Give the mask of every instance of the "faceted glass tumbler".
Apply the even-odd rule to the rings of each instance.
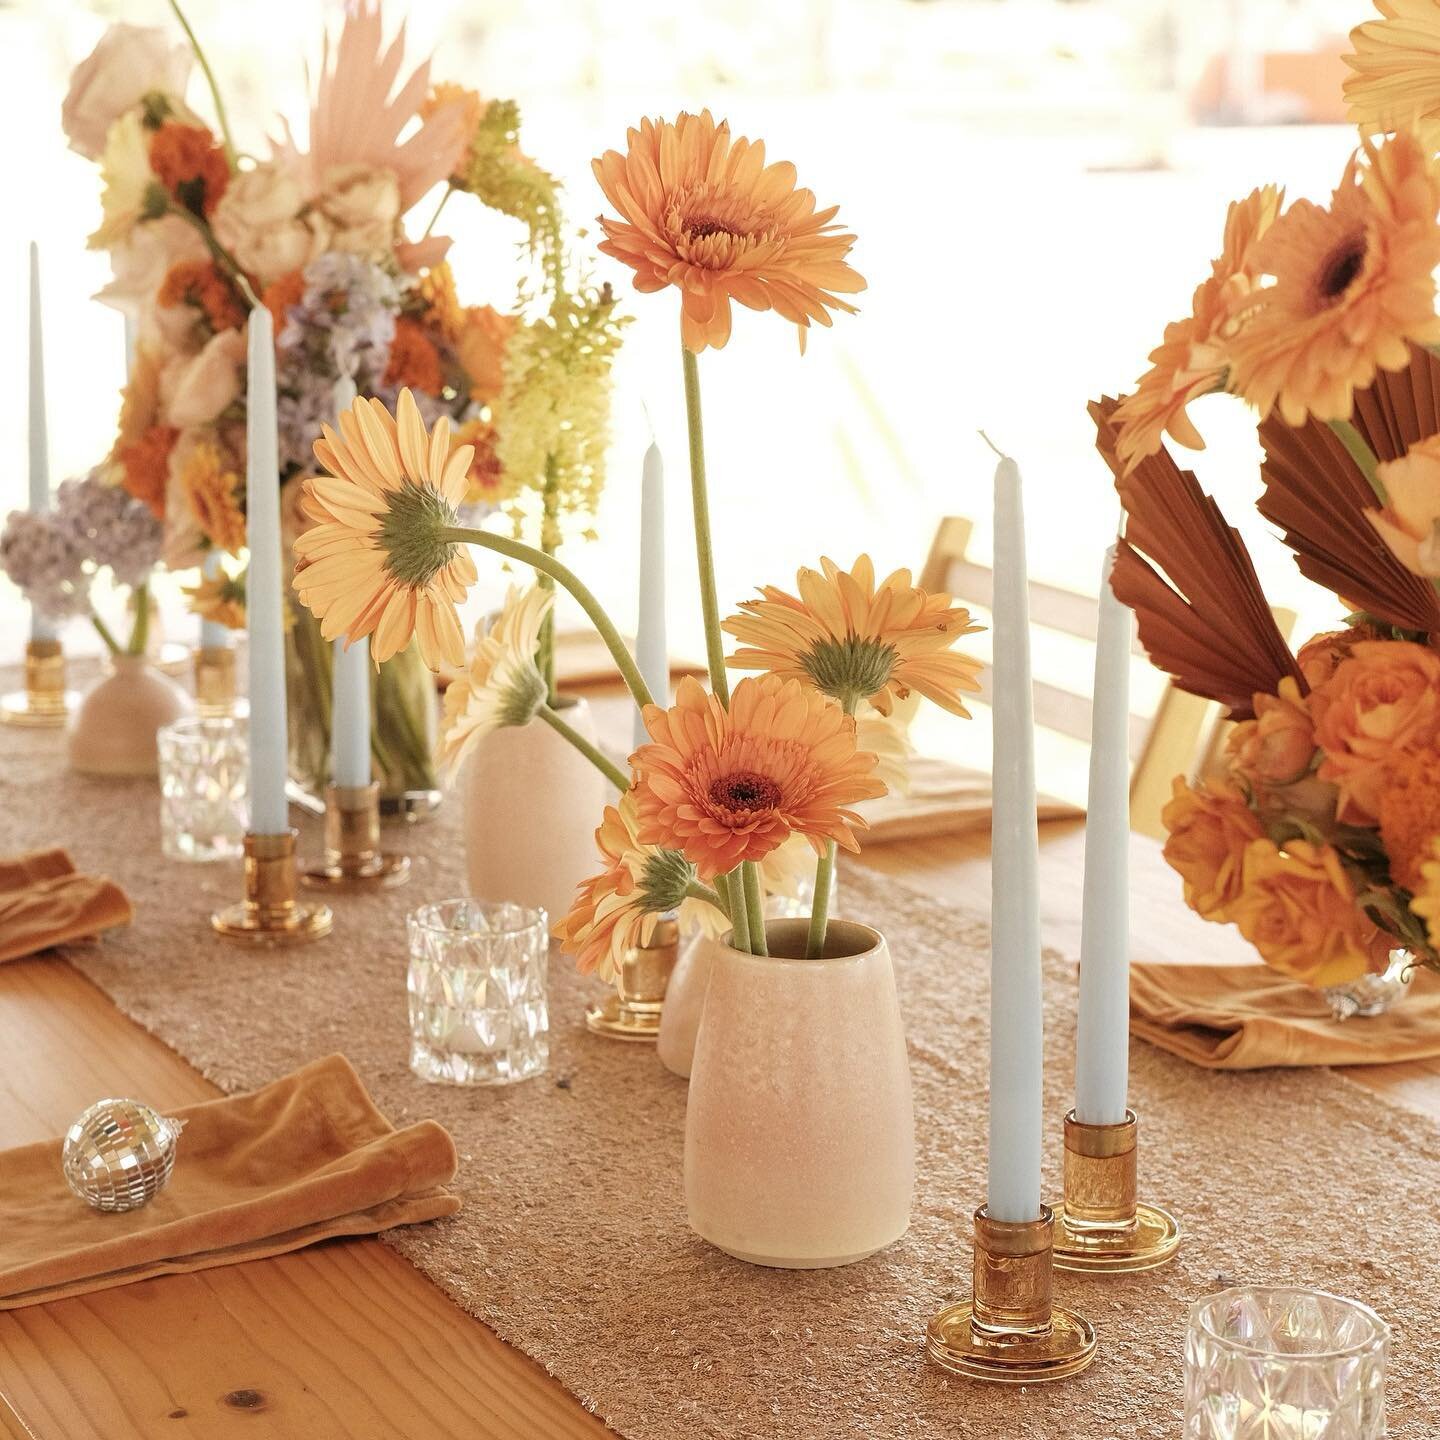
[[[168,857],[184,861],[207,862],[240,857],[247,825],[248,743],[246,720],[231,717],[191,718],[181,719],[159,729],[157,736],[161,806],[162,851]]]
[[[411,1070],[425,1081],[466,1085],[502,1085],[536,1076],[546,1069],[549,1057],[547,988],[549,927],[545,911],[464,898],[425,906],[407,916],[409,963],[407,984],[411,1035]]]
[[[1202,1299],[1191,1308],[1185,1348],[1186,1440],[1383,1440],[1386,1430],[1384,1390],[1389,1328],[1371,1309],[1359,1303],[1317,1291],[1287,1287],[1239,1287]]]

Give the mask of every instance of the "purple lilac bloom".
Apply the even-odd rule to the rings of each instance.
[[[94,472],[83,479],[63,481],[57,493],[55,516],[81,554],[98,566],[109,566],[117,584],[132,587],[140,586],[160,559],[164,536],[163,526],[147,506],[116,485],[108,484]]]
[[[89,613],[89,579],[84,570],[84,555],[55,512],[12,511],[0,536],[0,569],[10,578],[39,613],[55,620]]]

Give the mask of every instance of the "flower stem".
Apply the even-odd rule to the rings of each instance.
[[[196,35],[177,0],[170,0],[170,6],[184,32],[204,75],[212,96],[230,170],[234,172],[236,168],[236,152],[223,100],[215,77]]]
[[[828,913],[837,850],[836,841],[830,840],[817,866],[812,911],[807,941],[807,959],[818,959],[823,957],[828,919]]]
[[[743,885],[738,866],[734,871],[719,876],[717,883],[721,893],[728,898],[727,910],[732,926],[732,947],[743,953],[752,953],[748,910],[744,904]]]
[[[93,612],[90,617],[97,632],[112,656],[122,653],[121,647],[112,632],[98,614]]]
[[[257,308],[262,303],[238,263],[218,241],[205,220],[184,206],[171,204],[168,212],[184,220],[195,228],[204,241],[213,259],[230,280],[251,310]]]
[[[454,184],[448,184],[434,212],[421,237],[422,240],[427,239],[431,234],[438,220],[450,197],[455,191]]]
[[[718,891],[707,886],[695,879],[687,887],[685,892],[687,896],[709,904],[719,911],[727,920],[730,918],[726,902]]]
[[[1370,486],[1382,506],[1388,505],[1388,496],[1377,474],[1378,459],[1374,453],[1351,421],[1342,419],[1329,421],[1330,428],[1340,440]]]
[[[704,453],[703,430],[697,356],[682,345],[683,368],[689,443],[693,519],[709,673],[713,693],[728,707],[729,693],[717,600]]]
[[[654,702],[633,658],[612,622],[592,593],[572,571],[555,557],[533,547],[507,537],[469,527],[443,527],[438,538],[446,542],[462,544],[473,543],[525,564],[552,577],[575,598],[601,636],[637,704],[643,707]]]
[[[542,705],[535,713],[583,755],[622,793],[629,789],[630,781],[600,750],[569,725],[548,705]]]
[[[761,956],[768,955],[765,931],[765,919],[757,865],[752,861],[744,863],[741,868],[745,905],[748,917],[752,953]]]
[[[540,549],[546,554],[553,556],[557,548],[559,489],[556,457],[552,452],[546,458],[544,481],[542,491],[543,512]],[[537,659],[538,668],[546,686],[547,702],[553,709],[558,699],[556,672],[556,624],[553,604],[547,614],[540,631]],[[554,591],[555,583],[553,576],[542,572],[537,577],[537,584],[542,588]]]
[[[131,655],[144,655],[148,638],[150,611],[150,594],[147,583],[142,582],[134,591],[135,611],[127,653]]]

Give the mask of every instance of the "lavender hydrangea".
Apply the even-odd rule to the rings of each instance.
[[[277,407],[281,467],[309,468],[321,424],[334,421],[334,385],[340,377],[353,380],[359,392],[375,393],[388,365],[402,294],[400,281],[389,271],[359,255],[332,251],[313,260],[303,273],[305,291],[299,303],[290,307],[279,337],[280,360]]]
[[[84,569],[85,557],[70,532],[54,512],[11,511],[0,537],[0,569],[12,580],[35,610],[53,620],[90,613],[89,578]]]
[[[109,566],[117,584],[132,587],[142,584],[161,557],[164,536],[163,527],[147,506],[118,486],[108,483],[93,472],[83,479],[63,481],[57,493],[55,516],[81,554],[99,567]]]

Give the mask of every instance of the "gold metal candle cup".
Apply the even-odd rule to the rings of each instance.
[[[1026,1222],[993,1222],[983,1206],[974,1216],[973,1299],[947,1307],[932,1319],[927,1329],[927,1353],[931,1362],[951,1373],[973,1379],[1012,1384],[1032,1384],[1065,1378],[1084,1370],[1095,1357],[1096,1343],[1093,1327],[1084,1318],[1053,1303],[1052,1243],[1053,1213],[1044,1206],[1038,1219]]]
[[[679,930],[675,920],[663,919],[656,924],[650,945],[630,950],[620,968],[615,992],[588,1006],[585,1023],[591,1032],[612,1038],[653,1043],[658,1036],[666,991],[678,956]]]
[[[410,864],[408,856],[381,852],[380,846],[379,782],[359,787],[327,786],[324,822],[325,848],[323,862],[306,870],[300,878],[306,887],[361,891],[404,883],[409,878]]]
[[[330,933],[333,917],[328,906],[300,904],[296,898],[295,829],[269,835],[247,833],[244,839],[244,901],[212,914],[212,927],[225,938],[251,944],[296,944],[318,939]]]
[[[60,642],[56,640],[29,640],[26,647],[24,666],[25,689],[0,697],[0,722],[26,728],[59,728],[78,704],[78,695],[65,689],[65,664]]]
[[[1177,1252],[1181,1236],[1178,1224],[1165,1210],[1137,1201],[1137,1116],[1130,1110],[1122,1123],[1095,1126],[1078,1121],[1072,1110],[1064,1120],[1064,1199],[1058,1215],[1054,1261],[1057,1268],[1093,1272],[1129,1272],[1145,1270],[1166,1263]]]
[[[224,717],[234,713],[236,698],[236,651],[230,646],[203,646],[194,651],[194,681],[198,713],[203,717]]]

